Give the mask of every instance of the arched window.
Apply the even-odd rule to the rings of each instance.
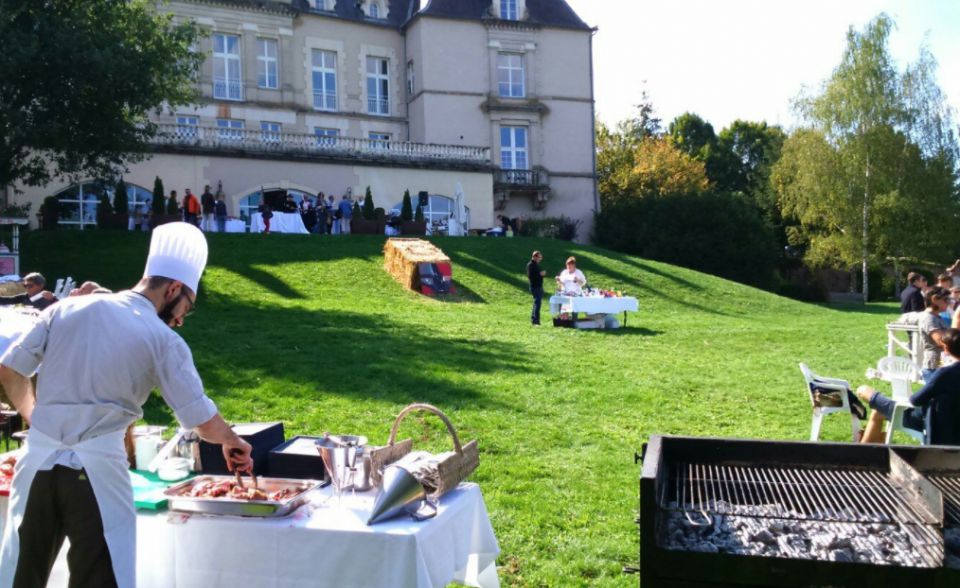
[[[249,232],[251,214],[257,213],[262,200],[262,192],[259,190],[240,199],[239,206],[239,213],[240,219],[244,221],[247,229]],[[287,189],[287,193],[293,196],[298,206],[305,196],[315,200],[315,195],[294,189]],[[265,186],[264,191],[269,191],[273,189],[279,189]]]
[[[97,211],[99,204],[100,196],[105,194],[112,204],[114,197],[115,184],[98,180],[88,180],[71,186],[54,195],[59,199],[60,219],[59,224],[66,227],[83,229],[96,226]],[[133,215],[138,207],[145,215],[150,209],[152,192],[140,186],[127,183],[128,214]]]
[[[369,15],[371,18],[378,19],[380,18],[380,9],[379,5],[375,2],[371,2],[369,8]]]
[[[455,200],[444,195],[429,194],[428,206],[423,209],[424,218],[430,228],[430,234],[445,234],[448,226],[449,219],[455,212]],[[402,201],[391,208],[391,214],[399,216],[402,208]],[[469,228],[470,211],[469,207],[464,207],[466,214],[464,219],[464,229]],[[412,195],[413,210],[416,210],[418,201],[416,195]]]

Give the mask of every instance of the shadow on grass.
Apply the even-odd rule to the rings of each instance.
[[[383,315],[290,308],[245,306],[221,295],[210,295],[209,305],[229,304],[229,313],[215,312],[208,313],[228,320],[202,320],[199,312],[183,330],[207,390],[216,398],[256,398],[256,390],[263,389],[264,401],[285,400],[304,407],[333,396],[382,401],[397,404],[424,402],[452,408],[464,405],[519,412],[521,407],[506,405],[486,395],[475,383],[481,375],[537,372],[536,362],[514,344],[437,335],[429,326],[400,324]],[[144,408],[147,422],[169,422],[172,417],[164,402],[155,394]]]

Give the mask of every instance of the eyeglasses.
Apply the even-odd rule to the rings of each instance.
[[[185,293],[181,292],[180,296],[186,299],[189,305],[188,309],[183,316],[184,318],[191,315],[195,309],[195,300],[191,300]]]

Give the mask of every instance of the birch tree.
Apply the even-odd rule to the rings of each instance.
[[[935,81],[932,57],[922,51],[918,63],[900,74],[887,49],[888,40],[895,23],[883,13],[860,31],[848,30],[846,47],[839,64],[816,95],[801,97],[795,105],[804,124],[785,143],[782,157],[772,177],[783,211],[801,222],[790,238],[807,246],[807,260],[815,265],[861,269],[863,300],[869,299],[869,270],[872,263],[903,250],[924,245],[913,241],[933,215],[951,216],[956,214],[955,181],[955,141],[949,130],[951,117]],[[935,189],[937,173],[945,182]]]

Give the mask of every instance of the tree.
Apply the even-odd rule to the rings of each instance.
[[[189,50],[198,37],[198,28],[190,21],[174,24],[171,16],[158,14],[149,0],[101,0],[95,3],[82,0],[0,0],[0,137],[0,187],[13,184],[42,185],[57,176],[112,177],[128,163],[142,159],[148,141],[157,133],[157,127],[147,119],[149,113],[165,105],[171,109],[196,102],[195,75],[204,56]]]
[[[425,222],[424,212],[423,211],[422,206],[417,205],[414,219],[416,223],[421,223]]]
[[[408,222],[413,220],[413,214],[412,203],[409,190],[405,190],[402,201],[400,216],[402,221]]]
[[[363,218],[367,220],[374,220],[376,216],[371,189],[367,186],[365,194],[365,198],[362,210]]]
[[[601,174],[600,180],[602,208],[621,199],[643,197],[667,197],[678,194],[697,193],[705,191],[710,187],[703,164],[675,147],[664,138],[647,138],[632,146],[624,147],[625,154],[617,156],[630,163],[617,165],[609,175]]]
[[[783,211],[801,223],[790,235],[792,241],[807,244],[807,260],[814,264],[861,268],[863,300],[869,299],[869,265],[914,247],[929,220],[930,208],[924,208],[932,200],[942,207],[936,210],[940,218],[956,219],[960,214],[956,201],[954,169],[948,154],[956,151],[949,121],[948,113],[932,75],[932,63],[922,52],[920,62],[901,75],[887,51],[887,41],[894,22],[883,13],[871,21],[861,33],[850,29],[841,61],[817,95],[799,98],[796,107],[805,124],[785,142],[782,157],[772,177]]]
[[[122,178],[120,178],[115,186],[114,195],[113,207],[115,214],[122,215],[127,215],[129,211],[128,206],[127,186]]]
[[[165,211],[165,204],[164,189],[162,181],[157,175],[155,178],[154,186],[152,194],[151,207],[153,215],[158,216],[163,215]]]

